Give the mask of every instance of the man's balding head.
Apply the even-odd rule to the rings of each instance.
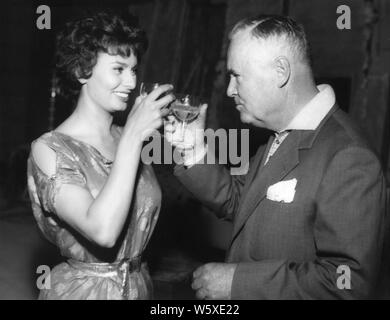
[[[310,55],[308,43],[303,26],[289,17],[273,15],[260,15],[256,17],[243,19],[236,24],[229,35],[230,41],[237,34],[245,31],[249,32],[249,35],[255,39],[263,40],[267,40],[267,42],[273,42],[278,44],[281,54],[288,56],[296,61],[310,66]]]

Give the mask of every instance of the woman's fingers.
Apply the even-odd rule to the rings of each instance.
[[[155,107],[160,109],[165,107],[171,103],[171,102],[175,100],[175,96],[173,94],[169,94],[155,101]]]
[[[140,98],[144,105],[150,105],[151,107],[160,108],[160,109],[166,106],[170,103],[175,99],[175,97],[172,92],[173,86],[169,84],[164,84],[156,88],[146,96],[142,97],[140,96],[136,99]]]
[[[152,91],[149,95],[145,96],[141,96],[137,97],[134,104],[129,116],[131,120],[141,132],[145,132],[149,129],[154,130],[159,128],[164,123],[164,119],[168,118],[171,110],[167,107],[176,97],[171,93],[164,95],[163,94],[173,89],[173,85],[169,85],[165,84],[167,85],[162,85]]]
[[[167,92],[172,90],[173,88],[173,86],[169,84],[164,84],[159,86],[149,93],[148,95],[145,99],[155,100],[159,98],[163,93],[167,93]]]
[[[161,117],[165,118],[166,117],[168,116],[170,112],[169,108],[165,108],[161,109]]]

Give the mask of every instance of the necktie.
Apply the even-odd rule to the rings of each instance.
[[[286,130],[279,133],[277,132],[275,132],[275,138],[271,146],[266,159],[264,163],[264,165],[266,165],[271,157],[272,157],[277,150],[281,144],[283,142],[290,132]]]

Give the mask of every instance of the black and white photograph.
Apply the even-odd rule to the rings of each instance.
[[[390,300],[390,0],[4,0],[0,9],[0,300],[148,300],[147,317],[221,315],[243,315],[243,300]]]

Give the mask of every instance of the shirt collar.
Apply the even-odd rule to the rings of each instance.
[[[328,113],[335,103],[335,94],[331,86],[326,84],[322,84],[316,87],[319,91],[299,112],[292,120],[289,124],[284,130],[315,130]]]

